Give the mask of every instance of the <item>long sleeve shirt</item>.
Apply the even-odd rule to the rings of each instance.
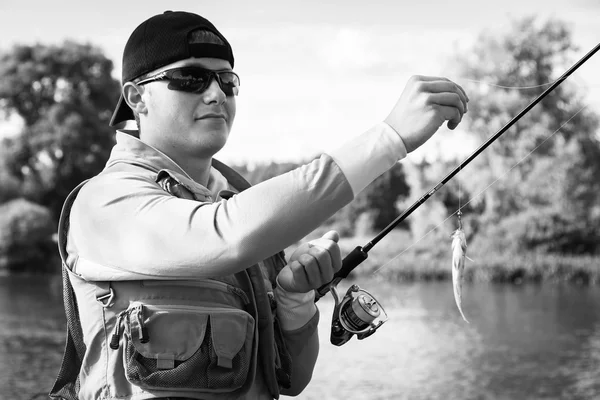
[[[269,257],[303,238],[350,201],[372,181],[407,154],[399,135],[385,123],[381,123],[304,166],[254,186],[227,199],[221,196],[221,192],[229,188],[228,181],[214,168],[206,188],[195,181],[169,157],[125,132],[117,132],[117,142],[106,165],[108,169],[119,164],[115,171],[98,175],[82,188],[72,208],[67,248],[73,272],[90,281],[146,280],[151,279],[197,279],[231,275]],[[317,310],[312,292],[306,294],[288,293],[278,288],[275,293],[279,306],[277,310],[284,332],[299,331],[312,320]],[[164,191],[156,182],[157,172],[167,170],[183,178],[197,198],[193,201],[175,197]],[[315,351],[297,352],[300,362],[313,364],[299,368],[312,374],[318,347],[315,326],[306,339]]]

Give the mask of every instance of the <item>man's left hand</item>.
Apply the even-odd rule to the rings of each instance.
[[[341,253],[338,245],[339,235],[336,231],[329,231],[320,238],[303,244],[298,247],[291,256],[288,265],[281,270],[277,279],[281,288],[289,292],[305,293],[318,288],[332,280],[335,273],[341,268],[342,264]]]

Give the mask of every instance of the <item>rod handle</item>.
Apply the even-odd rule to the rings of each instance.
[[[330,282],[323,285],[316,290],[315,301],[326,294],[330,289],[330,285],[335,281],[339,281],[347,277],[350,272],[357,266],[365,260],[368,256],[367,252],[365,252],[361,246],[356,246],[343,260],[341,269],[335,273],[334,278]]]

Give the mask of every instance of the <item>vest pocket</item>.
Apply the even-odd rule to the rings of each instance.
[[[251,315],[241,309],[187,305],[152,305],[136,302],[131,304],[126,320],[124,362],[126,376],[129,382],[146,390],[184,390],[203,393],[222,393],[235,391],[243,387],[247,380],[253,378],[254,350],[254,332],[255,320]]]

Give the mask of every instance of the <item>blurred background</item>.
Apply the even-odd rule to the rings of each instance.
[[[385,118],[412,74],[446,76],[464,87],[470,98],[469,111],[455,132],[443,127],[433,139],[379,178],[310,237],[334,228],[341,233],[343,253],[366,243],[405,209],[423,195],[600,41],[598,0],[481,2],[477,1],[326,1],[226,1],[120,2],[109,0],[91,5],[73,1],[43,2],[4,0],[0,5],[0,389],[0,399],[43,399],[53,384],[62,355],[65,327],[60,270],[55,234],[62,202],[73,187],[102,170],[115,138],[108,122],[119,95],[121,52],[132,30],[145,19],[168,9],[194,11],[210,19],[231,42],[241,83],[237,116],[228,145],[217,157],[235,167],[254,184],[296,168]],[[600,77],[600,54],[592,58],[368,253],[369,257],[340,287],[356,283],[378,297],[392,318],[372,337],[336,348],[328,342],[333,302],[330,295],[320,300],[321,355],[311,384],[299,398],[311,399],[600,399]],[[471,323],[463,322],[453,302],[450,261],[450,234],[457,227],[456,212],[461,207],[469,247],[462,307]]]

